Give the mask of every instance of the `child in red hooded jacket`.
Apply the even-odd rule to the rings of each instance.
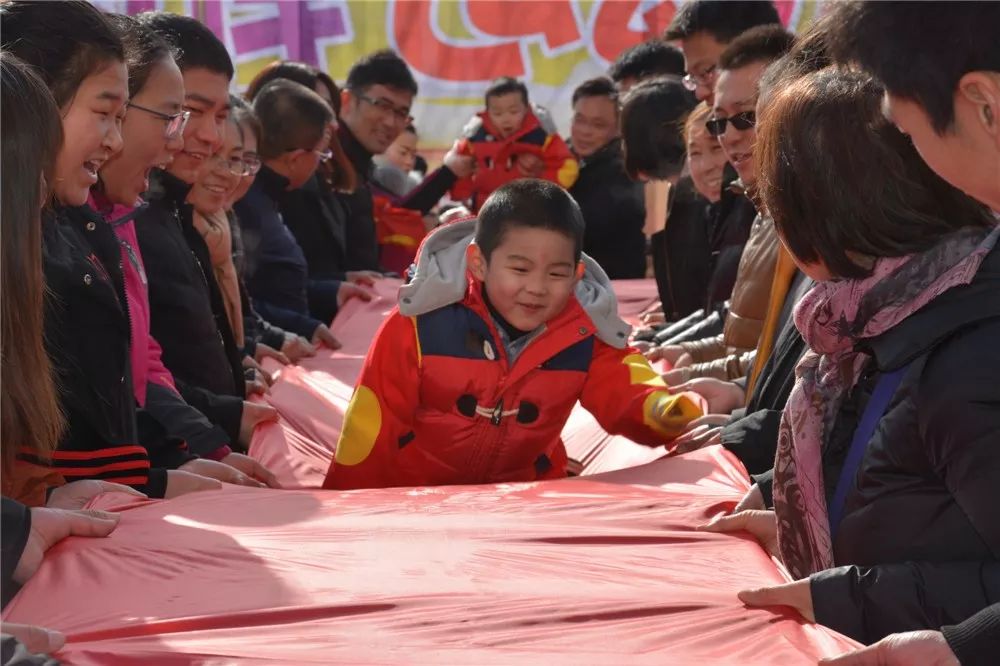
[[[476,171],[471,177],[459,180],[452,188],[450,196],[457,201],[468,202],[473,210],[477,210],[495,189],[512,180],[528,177],[540,178],[554,182],[567,189],[575,183],[579,170],[578,164],[565,142],[554,130],[550,131],[540,121],[532,109],[526,86],[514,78],[504,77],[495,81],[487,90],[485,96],[486,110],[473,117],[463,130],[463,150],[476,157]]]
[[[529,179],[502,185],[484,205],[478,217],[439,227],[422,244],[412,281],[401,289],[399,303],[378,332],[364,364],[324,487],[337,489],[530,481],[565,477],[568,459],[560,434],[575,404],[580,401],[608,431],[651,446],[668,443],[703,412],[704,400],[696,394],[672,394],[641,354],[627,346],[629,327],[617,316],[617,303],[609,280],[597,264],[581,252],[584,224],[579,208],[566,191],[547,181]]]

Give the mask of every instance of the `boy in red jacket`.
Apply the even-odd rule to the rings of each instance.
[[[529,481],[564,477],[568,460],[560,434],[577,400],[594,415],[605,429],[651,446],[668,443],[703,412],[703,400],[695,394],[672,394],[640,353],[626,347],[630,327],[617,317],[617,302],[604,271],[581,252],[584,223],[578,206],[562,187],[533,178],[502,185],[483,206],[478,219],[467,219],[437,229],[422,244],[412,281],[401,289],[399,305],[382,326],[365,361],[324,487],[336,489]]]
[[[477,114],[463,129],[463,150],[476,158],[476,172],[468,178],[459,180],[452,188],[451,195],[454,200],[470,202],[472,210],[477,210],[495,189],[512,180],[528,177],[540,178],[554,182],[567,189],[575,183],[579,169],[578,164],[565,142],[554,130],[550,131],[541,124],[530,105],[526,85],[512,78],[504,77],[494,82],[486,92],[485,98],[486,110]]]

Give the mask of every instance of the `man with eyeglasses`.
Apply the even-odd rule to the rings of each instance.
[[[410,111],[418,86],[405,62],[392,50],[384,50],[370,54],[354,64],[349,72],[342,98],[338,137],[358,176],[358,186],[352,194],[338,194],[348,206],[346,271],[376,270],[380,268],[373,209],[373,192],[385,194],[373,179],[373,155],[383,154],[412,121]],[[454,147],[445,157],[443,166],[427,177],[420,186],[395,203],[400,207],[428,213],[447,192],[457,179],[471,174],[474,163],[472,156],[461,155]]]
[[[757,26],[781,23],[773,1],[749,1],[745,0],[726,2],[715,0],[692,0],[683,4],[673,18],[664,35],[668,42],[678,42],[683,53],[686,73],[683,84],[695,94],[698,100],[712,104],[715,81],[718,74],[718,59],[730,42],[747,30]]]

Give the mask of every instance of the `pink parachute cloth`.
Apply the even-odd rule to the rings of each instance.
[[[90,506],[123,512],[119,528],[107,539],[70,538],[52,548],[38,572],[4,611],[4,621],[41,625],[66,633],[69,644],[56,655],[66,663],[85,665],[416,663],[453,664],[808,664],[858,647],[850,640],[806,622],[788,609],[747,609],[736,599],[737,590],[787,581],[787,576],[750,536],[699,532],[694,528],[732,509],[748,488],[746,474],[734,457],[719,446],[649,463],[665,453],[605,434],[583,410],[573,415],[564,433],[568,448],[585,460],[585,473],[618,470],[592,476],[543,483],[354,491],[227,489],[160,501],[138,501],[118,493],[99,496]],[[282,414],[280,423],[257,430],[251,453],[276,471],[286,486],[317,487],[325,475],[354,381],[374,331],[395,302],[396,283],[383,282],[376,303],[349,303],[333,327],[345,348],[323,353],[299,367],[285,367],[269,398]],[[640,312],[642,298],[631,298],[624,307]]]
[[[118,530],[106,539],[70,538],[52,549],[40,569],[5,611],[4,621],[43,625],[66,633],[69,644],[56,656],[75,665],[188,664],[592,664],[805,664],[858,647],[852,641],[804,621],[788,609],[746,609],[735,596],[740,589],[784,582],[786,577],[750,536],[703,533],[693,528],[732,508],[748,486],[743,473],[727,451],[716,447],[596,477],[528,484],[350,491],[284,491],[235,487],[163,501],[140,501],[115,493],[96,498],[92,507],[123,511]]]
[[[347,406],[369,345],[377,329],[396,303],[399,281],[383,280],[376,284],[377,298],[368,304],[354,299],[344,306],[330,328],[344,346],[337,353],[322,348],[315,358],[306,359],[299,366],[281,366],[269,360],[265,367],[279,376],[266,400],[278,410],[281,417],[278,422],[257,428],[249,453],[274,472],[285,488],[316,488],[321,486],[331,462]],[[649,448],[623,438],[609,436],[590,414],[578,406],[562,435],[571,458],[583,464],[583,475],[629,467],[658,459],[667,453],[663,447]],[[633,322],[656,298],[655,282],[651,280],[626,280],[613,282],[619,301],[619,313],[625,320]]]

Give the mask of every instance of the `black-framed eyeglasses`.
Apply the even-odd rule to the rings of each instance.
[[[710,87],[713,85],[716,72],[717,66],[713,65],[700,74],[688,74],[682,78],[682,82],[686,89],[690,91],[695,91],[699,85]]]
[[[735,129],[742,131],[747,130],[755,126],[756,116],[754,111],[745,111],[729,117],[718,117],[710,119],[706,122],[705,126],[709,134],[714,137],[722,136],[725,132],[727,123],[731,123]]]
[[[380,98],[374,98],[352,91],[352,92],[358,99],[371,105],[384,114],[392,114],[399,123],[411,124],[414,119],[410,114],[410,110],[405,108],[399,107],[387,100]]]
[[[150,114],[166,122],[164,138],[169,141],[177,138],[182,134],[190,117],[191,113],[189,110],[183,110],[175,114],[167,114],[142,106],[129,101],[128,108],[134,108]]]

